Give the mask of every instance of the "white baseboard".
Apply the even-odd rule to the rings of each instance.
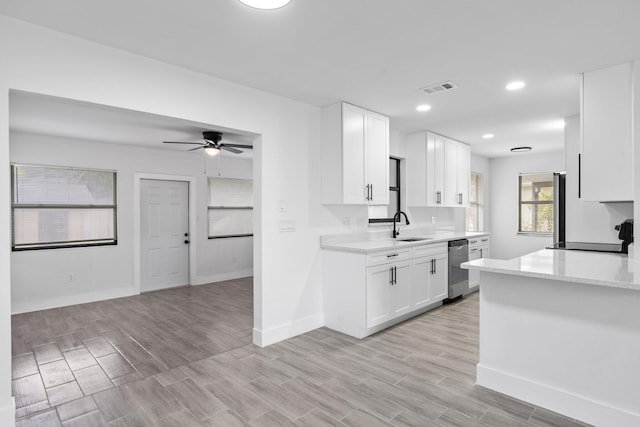
[[[219,282],[229,280],[231,280],[253,276],[253,268],[217,274],[204,276],[197,276],[196,280],[194,284],[195,286],[200,285]]]
[[[478,364],[476,384],[516,398],[541,407],[584,422],[602,427],[633,427],[640,426],[640,414],[635,413],[584,397],[574,393],[556,388]]]
[[[13,301],[11,304],[12,314],[16,314],[67,306],[124,297],[135,295],[133,286],[129,286],[112,289],[74,295],[70,295],[40,299],[34,296],[32,300],[19,302]]]
[[[0,408],[0,425],[8,427],[15,427],[15,400],[12,396],[9,402],[4,403]]]
[[[253,340],[254,344],[260,347],[264,347],[321,327],[324,325],[324,319],[322,313],[321,313],[296,320],[293,322],[286,323],[264,330],[253,329]]]

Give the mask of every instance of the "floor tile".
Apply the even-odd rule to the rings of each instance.
[[[50,405],[55,406],[63,404],[83,397],[83,394],[78,385],[76,381],[75,381],[55,386],[51,388],[46,389]]]
[[[99,411],[94,411],[83,415],[67,420],[62,423],[63,427],[107,427],[108,424]]]
[[[117,352],[116,350],[105,337],[98,337],[83,341],[84,343],[93,356],[97,358],[98,357]]]
[[[45,388],[49,388],[63,384],[75,380],[75,378],[66,362],[63,358],[62,360],[40,365],[40,372]]]
[[[98,357],[96,359],[110,379],[113,379],[125,376],[136,372],[132,365],[118,353],[116,352],[104,356]]]
[[[55,410],[50,410],[45,412],[44,412],[25,418],[16,421],[16,427],[57,427],[62,426]]]
[[[88,396],[66,403],[60,405],[56,408],[60,419],[63,421],[83,415],[93,411],[97,410],[98,408],[91,396]]]
[[[33,348],[36,360],[39,365],[62,359],[63,358],[62,354],[60,350],[56,344],[43,344],[45,345],[40,345]]]
[[[15,400],[16,408],[19,408],[40,402],[47,399],[45,389],[41,378],[39,374],[33,375],[17,379],[12,381],[12,390]]]
[[[82,390],[85,395],[90,395],[97,392],[113,387],[113,385],[100,366],[93,366],[73,372]]]
[[[33,353],[29,353],[24,355],[15,357],[12,360],[12,379],[15,379],[30,375],[37,374],[38,372],[38,366],[35,359]]]
[[[196,384],[192,379],[188,378],[170,385],[166,387],[169,392],[200,421],[202,421],[228,409],[226,405],[216,397],[205,389]]]
[[[88,349],[84,348],[72,350],[64,353],[64,356],[70,368],[75,371],[89,367],[97,364],[97,362],[93,356]]]

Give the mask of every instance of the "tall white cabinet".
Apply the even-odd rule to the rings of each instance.
[[[322,151],[322,203],[327,204],[358,204],[385,205],[389,203],[389,118],[347,103],[341,102],[324,108],[322,112],[322,134],[321,139]]]
[[[581,106],[581,145],[579,157],[579,171],[580,177],[579,198],[588,201],[634,201],[633,186],[633,107],[634,88],[634,72],[638,73],[637,64],[630,62],[619,65],[586,73],[582,75]],[[636,81],[635,86],[639,85],[640,81]]]
[[[432,207],[443,206],[452,207],[456,206],[463,207],[468,205],[469,195],[470,150],[468,145],[452,139],[430,132],[420,132],[409,136],[407,147],[407,205],[412,206],[423,206]]]

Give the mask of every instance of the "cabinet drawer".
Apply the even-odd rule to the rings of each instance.
[[[469,243],[469,248],[472,248],[477,247],[481,245],[489,245],[490,241],[489,237],[487,236],[480,236],[482,237],[478,237],[470,238],[468,239]]]
[[[412,258],[411,257],[411,248],[403,248],[392,251],[388,251],[377,253],[369,254],[367,257],[367,266],[371,266],[389,263]]]
[[[414,247],[414,257],[420,257],[434,255],[441,253],[448,253],[448,244],[445,242],[441,243],[420,245]]]

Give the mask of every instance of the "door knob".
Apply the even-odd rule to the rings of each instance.
[[[187,237],[188,237],[188,233],[185,233],[184,236]]]
[[[189,244],[191,242],[188,240],[184,240],[185,245],[186,244]]]

